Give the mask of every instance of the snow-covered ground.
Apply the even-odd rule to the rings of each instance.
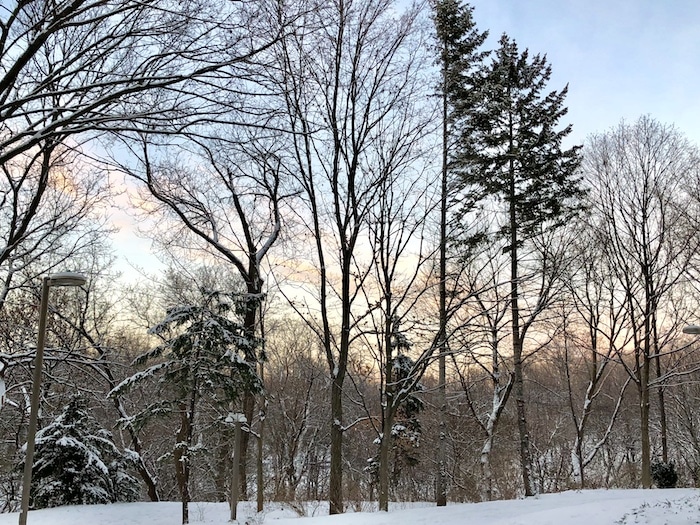
[[[571,491],[559,494],[549,494],[526,499],[472,504],[458,504],[439,509],[431,505],[395,504],[389,513],[367,512],[349,513],[337,516],[298,517],[290,507],[270,502],[263,513],[257,515],[249,503],[241,503],[238,510],[238,524],[261,525],[500,525],[679,525],[700,524],[700,491],[693,489],[667,489],[663,490],[609,490]],[[178,525],[181,521],[179,503],[141,503],[64,507],[29,512],[28,525]],[[227,504],[213,503],[192,503],[190,507],[190,523],[196,524],[229,525]],[[19,514],[0,514],[0,525],[16,525]],[[326,507],[320,504],[308,508],[307,513],[326,513]]]

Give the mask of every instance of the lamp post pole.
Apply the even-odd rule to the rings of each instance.
[[[47,318],[49,292],[51,286],[81,286],[87,281],[84,275],[72,272],[61,273],[45,276],[42,282],[41,297],[37,346],[33,374],[29,424],[23,476],[21,507],[19,518],[19,525],[26,525],[29,501],[35,445],[40,396]]]

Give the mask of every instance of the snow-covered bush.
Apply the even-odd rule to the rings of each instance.
[[[130,461],[128,455],[122,454],[114,443],[110,432],[100,428],[97,422],[89,413],[83,398],[75,395],[53,422],[38,432],[36,438],[36,448],[31,495],[33,508],[41,508],[72,504],[91,504],[121,501],[132,501],[138,498],[139,489],[137,480],[125,471]]]

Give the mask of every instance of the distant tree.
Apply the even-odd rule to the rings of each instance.
[[[85,504],[108,503],[120,501],[135,501],[139,496],[139,488],[137,480],[129,474],[127,468],[131,462],[129,452],[122,453],[113,442],[110,432],[100,428],[96,420],[91,416],[85,399],[80,396],[74,396],[55,420],[37,433],[31,496],[33,508],[41,508],[75,504]]]
[[[236,297],[218,292],[201,290],[201,304],[187,304],[170,308],[164,320],[150,329],[150,333],[162,338],[162,344],[138,357],[133,364],[140,365],[155,361],[152,365],[126,379],[115,388],[110,395],[114,396],[129,390],[133,385],[152,380],[157,382],[159,396],[134,417],[142,420],[173,413],[178,419],[179,426],[176,432],[172,453],[178,487],[182,501],[182,523],[189,523],[188,505],[190,498],[189,486],[192,455],[203,447],[203,443],[194,443],[196,424],[201,418],[205,403],[214,409],[213,418],[222,423],[231,403],[236,401],[247,392],[259,392],[261,387],[255,368],[245,361],[245,350],[256,345],[256,341],[250,339],[242,324],[230,314],[242,315],[245,308],[244,299],[239,302]]]
[[[531,56],[527,50],[520,54],[515,42],[504,34],[491,62],[482,72],[479,103],[466,105],[464,124],[461,131],[458,167],[462,183],[460,195],[461,207],[457,214],[457,220],[465,221],[477,205],[497,212],[496,224],[476,234],[468,231],[460,240],[466,248],[486,239],[504,241],[502,250],[510,255],[510,301],[514,375],[513,393],[517,405],[522,473],[525,495],[532,495],[530,446],[526,418],[523,373],[523,348],[526,334],[538,316],[552,299],[551,281],[541,289],[528,314],[522,310],[520,303],[524,276],[520,273],[525,245],[543,233],[563,224],[581,208],[580,199],[584,193],[576,171],[580,162],[578,146],[564,149],[561,142],[571,133],[571,125],[557,130],[560,120],[568,112],[564,105],[567,89],[544,93],[552,72],[544,56]],[[541,264],[548,264],[546,249],[540,253]]]
[[[379,482],[381,491],[386,491],[386,496],[380,495],[380,510],[387,510],[387,505],[383,503],[382,499],[388,503],[388,485],[396,487],[405,468],[418,466],[419,460],[418,450],[421,442],[422,427],[418,416],[425,406],[418,395],[423,389],[423,385],[415,382],[416,363],[404,353],[411,348],[403,334],[395,334],[394,343],[397,352],[391,363],[393,369],[392,380],[397,387],[396,391],[401,394],[399,403],[389,398],[392,405],[391,425],[384,424],[382,428],[386,435],[381,435],[379,440],[380,452],[368,461],[369,463],[365,470],[371,475],[374,484]],[[386,473],[381,472],[386,468]],[[384,415],[385,421],[388,415]],[[386,488],[380,486],[386,484]],[[385,476],[386,480],[381,479]]]
[[[627,338],[626,344],[617,346],[616,358],[625,368],[639,395],[642,486],[651,488],[651,392],[658,394],[658,417],[662,462],[669,463],[668,454],[665,403],[666,376],[670,371],[677,375],[679,370],[666,370],[664,356],[674,349],[675,339],[688,315],[685,305],[678,299],[676,290],[685,285],[700,245],[696,227],[700,220],[696,189],[700,165],[698,149],[672,126],[662,124],[647,115],[631,123],[621,122],[618,126],[590,137],[586,144],[582,173],[590,189],[590,227],[593,239],[601,253],[601,266],[614,292],[615,301],[606,300],[612,312],[624,325],[621,335]]]
[[[328,460],[328,415],[327,390],[324,379],[326,375],[324,358],[317,353],[318,340],[316,336],[300,319],[288,316],[278,319],[267,319],[268,335],[265,342],[269,357],[265,364],[267,374],[265,388],[268,404],[266,408],[266,423],[268,431],[266,466],[268,484],[272,486],[272,496],[273,501],[318,500],[323,489],[323,466]]]
[[[573,221],[564,235],[569,236],[573,261],[567,281],[570,294],[565,308],[573,310],[567,314],[562,311],[561,322],[564,335],[563,354],[561,359],[567,386],[569,411],[575,434],[571,450],[572,473],[574,483],[581,488],[586,488],[587,478],[585,474],[586,468],[604,448],[614,428],[617,419],[624,406],[623,402],[627,387],[631,382],[630,378],[618,385],[616,395],[607,385],[614,382],[617,375],[611,369],[616,366],[618,357],[630,343],[628,324],[623,314],[624,309],[615,308],[618,284],[607,260],[595,228],[583,221]],[[613,408],[604,411],[608,417],[608,423],[601,429],[596,428],[595,418],[598,407],[613,401]],[[581,377],[581,370],[586,370],[586,377]]]

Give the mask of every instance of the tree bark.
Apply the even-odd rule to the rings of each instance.
[[[182,507],[182,524],[189,524],[189,519],[188,506],[190,498],[189,489],[189,478],[190,470],[188,452],[191,433],[190,420],[190,416],[188,413],[188,405],[185,403],[180,403],[179,407],[180,417],[180,426],[176,434],[176,443],[173,455],[177,483],[180,494]]]
[[[650,409],[649,374],[650,365],[648,356],[643,356],[642,367],[640,377],[640,389],[641,449],[642,462],[641,467],[641,477],[642,487],[646,489],[651,488],[651,465],[650,442],[650,431],[649,427]]]
[[[385,411],[384,419],[382,429],[382,435],[380,444],[379,493],[379,511],[388,511],[389,495],[389,454],[391,447],[391,443],[392,439],[391,432],[393,425],[393,410],[389,405]]]
[[[514,161],[511,157],[509,171],[510,180],[509,203],[510,237],[511,276],[511,312],[514,378],[514,391],[516,403],[519,436],[521,472],[525,497],[534,495],[531,483],[531,461],[529,435],[527,427],[522,357],[523,347],[523,339],[520,327],[519,297],[518,256],[517,214],[515,204],[516,194]],[[512,151],[514,147],[511,139],[509,150]]]
[[[448,85],[447,72],[448,64],[443,64],[442,113],[442,164],[440,206],[439,289],[439,324],[438,343],[439,361],[438,398],[440,414],[436,490],[436,506],[447,506],[446,460],[447,450],[446,444],[447,432],[446,368],[446,360],[447,304],[447,291],[446,287],[447,271],[447,232],[448,182],[448,139],[449,135],[448,122]]]
[[[330,503],[329,511],[330,515],[343,513],[343,499],[342,482],[343,484],[342,453],[343,430],[342,427],[343,414],[342,403],[342,390],[343,386],[342,381],[334,376],[331,388],[331,415],[332,419],[330,435],[331,439],[330,456],[329,504]]]
[[[259,413],[259,433],[257,441],[257,473],[256,494],[257,512],[259,513],[263,511],[264,500],[263,455],[264,454],[263,443],[265,426],[266,408],[266,402],[264,398]],[[259,369],[259,375],[261,382],[264,386],[264,362],[261,361]]]

